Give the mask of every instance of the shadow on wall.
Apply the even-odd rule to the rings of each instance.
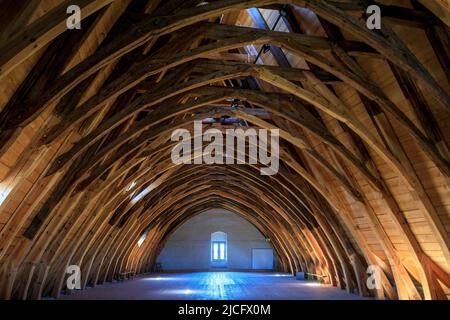
[[[265,238],[250,222],[231,212],[220,209],[212,209],[195,216],[179,227],[168,239],[157,260],[163,270],[207,270],[217,268],[237,269],[241,270],[262,269],[272,270],[276,264],[271,244]]]

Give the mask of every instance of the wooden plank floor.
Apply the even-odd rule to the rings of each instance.
[[[265,300],[269,299],[278,300],[323,299],[329,300],[358,299],[363,299],[355,294],[350,294],[340,289],[319,284],[312,281],[300,281],[287,274],[275,273],[228,272],[197,272],[193,273],[177,273],[155,274],[128,281],[107,284],[75,292],[71,295],[62,295],[61,299],[87,300],[102,299],[123,299],[127,300],[140,299],[163,300],[218,300]]]

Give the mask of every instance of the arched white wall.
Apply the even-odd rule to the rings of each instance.
[[[211,241],[227,241],[227,233],[222,231],[216,231],[212,233],[211,234]]]
[[[231,212],[220,209],[211,209],[194,217],[187,221],[176,230],[167,241],[156,262],[161,262],[163,270],[203,270],[210,269],[211,265],[211,235],[213,232],[220,231],[227,233],[227,265],[228,269],[252,269],[252,248],[271,248],[270,243],[266,241],[263,235],[251,224],[246,220]]]

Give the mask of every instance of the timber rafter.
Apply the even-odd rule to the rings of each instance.
[[[449,50],[448,20],[441,15],[443,8],[413,1],[409,4],[379,4],[384,14],[381,30],[371,31],[365,25],[365,7],[374,1],[276,0],[157,1],[119,0],[80,0],[83,30],[66,30],[65,8],[74,1],[55,0],[52,8],[34,4],[20,7],[0,38],[0,86],[5,93],[0,106],[0,297],[26,299],[61,295],[67,264],[81,265],[83,288],[115,279],[123,271],[150,272],[164,243],[187,219],[214,207],[241,215],[271,240],[282,270],[293,274],[300,270],[325,276],[326,281],[347,291],[384,299],[444,299],[450,295],[450,241],[447,222],[450,215],[450,156],[448,152],[450,111]],[[205,129],[278,129],[280,134],[280,169],[275,176],[260,176],[260,165],[175,165],[171,159],[171,132],[183,128],[191,130],[194,120],[203,121]],[[367,265],[380,265],[382,288],[366,289]],[[270,30],[277,16],[284,26]],[[135,244],[144,232],[148,235],[141,247]],[[415,44],[409,33],[420,31]],[[240,156],[251,157],[248,149]]]

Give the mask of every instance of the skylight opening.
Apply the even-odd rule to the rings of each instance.
[[[147,236],[148,231],[147,233],[147,231],[143,233],[137,243],[138,247],[141,247],[142,244],[145,240]]]
[[[13,188],[7,187],[6,183],[0,183],[0,206],[4,202],[12,190],[12,189]]]
[[[138,202],[140,200],[151,191],[154,189],[154,185],[152,184],[146,188],[137,195],[137,196],[132,199],[132,204],[134,204]]]
[[[132,189],[136,186],[136,181],[133,181],[128,187],[126,190],[126,192],[130,191]]]

